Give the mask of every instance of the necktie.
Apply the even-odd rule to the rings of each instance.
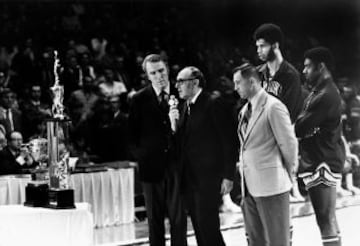
[[[191,105],[193,104],[190,103],[185,104],[187,105],[187,114],[190,115],[191,113]]]
[[[252,111],[252,106],[250,102],[249,101],[247,108],[247,109],[244,114],[242,125],[242,128],[243,136],[245,136],[247,129],[249,121],[251,117]]]
[[[165,91],[161,91],[161,92],[159,96],[159,103],[161,107],[161,108],[166,109],[168,108],[167,97],[167,93]]]
[[[6,118],[10,127],[10,130],[13,131],[14,131],[14,127],[12,117],[11,111],[12,110],[8,109],[6,111]]]
[[[161,91],[159,95],[159,103],[162,103],[167,101],[167,93],[165,91]]]
[[[191,110],[191,104],[187,102],[186,103],[185,107],[185,111],[183,123],[185,129],[187,128],[189,121],[190,114]]]

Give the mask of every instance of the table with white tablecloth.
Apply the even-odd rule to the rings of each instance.
[[[85,202],[91,204],[91,211],[94,217],[94,226],[99,227],[110,226],[133,222],[135,218],[134,197],[134,168],[122,168],[120,169],[109,169],[103,172],[83,173],[78,173],[70,175],[70,184],[74,190],[75,196],[75,202]],[[0,176],[0,205],[15,204],[22,204],[25,200],[25,186],[30,179],[30,175],[14,176]]]
[[[80,202],[87,202],[91,204],[92,208],[91,208],[94,215],[94,226],[99,227],[110,226],[133,222],[135,218],[134,197],[134,168],[115,169],[110,169],[105,172],[71,174],[71,185],[75,191],[75,201]]]
[[[14,175],[0,176],[0,205],[22,204],[25,200],[25,187],[30,180],[31,180],[31,178],[30,174],[26,175]]]
[[[92,246],[94,241],[94,237],[93,218],[91,213],[89,204],[85,203],[76,203],[76,209],[53,209],[28,207],[21,205],[4,205],[0,206],[0,246],[26,245],[27,246],[45,246],[49,245],[56,246]]]

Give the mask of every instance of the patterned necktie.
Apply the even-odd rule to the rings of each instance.
[[[160,95],[159,96],[159,103],[160,105],[163,109],[167,109],[168,107],[167,98],[168,96],[166,92],[165,91],[161,91]]]
[[[245,111],[242,123],[242,132],[243,136],[245,136],[247,129],[249,121],[251,117],[252,111],[252,106],[250,102],[248,104],[247,110]]]

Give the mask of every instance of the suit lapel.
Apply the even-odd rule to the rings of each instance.
[[[245,144],[249,137],[249,136],[251,133],[259,118],[263,112],[264,111],[264,107],[267,101],[266,91],[260,96],[258,106],[254,111],[249,122],[246,133],[244,137],[244,142]]]
[[[244,137],[242,132],[241,127],[243,123],[244,116],[246,108],[247,108],[247,104],[245,104],[242,108],[239,113],[238,120],[239,124],[238,122],[238,127],[237,132],[238,130],[238,135],[243,143],[244,141]]]
[[[203,91],[202,91],[194,104],[192,104],[191,109],[190,115],[184,115],[187,114],[187,106],[185,101],[183,104],[183,106],[180,113],[181,114],[180,117],[179,125],[185,128],[185,136],[188,136],[192,129],[192,125],[194,121],[197,116],[198,113],[197,112],[199,108],[203,109],[204,107],[202,106],[206,100],[206,93]],[[187,117],[186,122],[185,121],[185,117]]]

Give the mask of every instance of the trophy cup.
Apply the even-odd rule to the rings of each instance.
[[[39,167],[31,172],[31,181],[27,185],[25,189],[25,193],[26,199],[24,203],[25,206],[38,207],[42,207],[48,205],[48,190],[49,186],[48,183],[49,179],[48,170],[46,166],[47,156],[48,158],[47,151],[47,140],[44,138],[36,138],[29,141],[29,143],[24,145],[28,148],[28,150],[34,161],[39,163]]]
[[[63,86],[59,84],[59,79],[57,71],[59,64],[59,60],[57,56],[57,51],[54,51],[55,57],[54,69],[55,83],[51,90],[53,94],[52,116],[53,117],[47,120],[47,145],[48,155],[49,177],[50,180],[48,194],[48,203],[47,207],[56,209],[71,208],[75,208],[74,201],[74,190],[70,188],[69,182],[70,177],[69,168],[69,155],[68,147],[70,120],[65,117],[63,104],[64,88]]]

